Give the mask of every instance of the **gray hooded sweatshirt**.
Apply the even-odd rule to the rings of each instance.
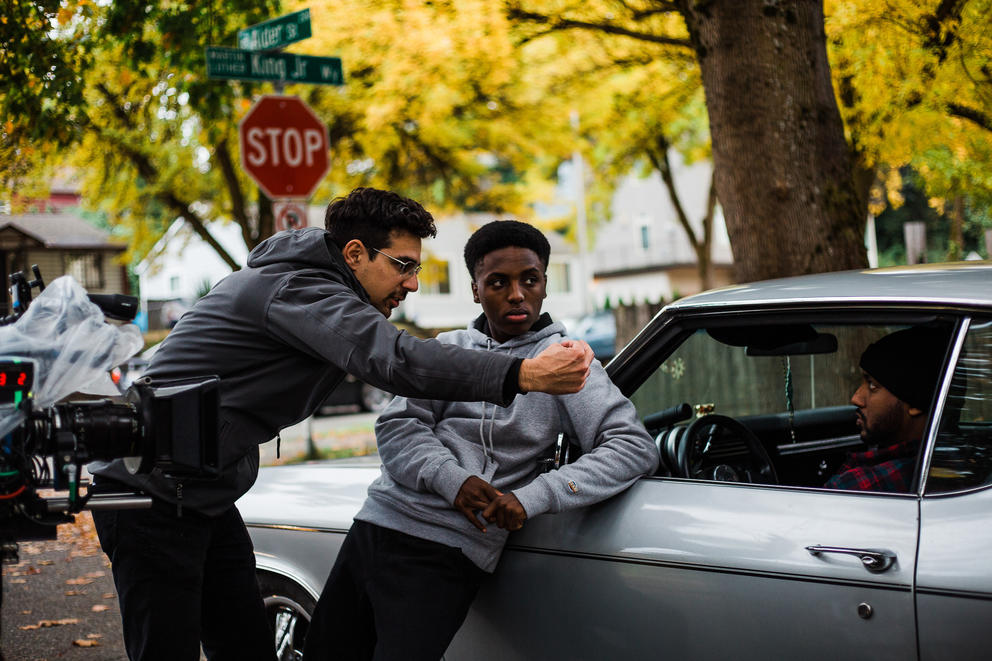
[[[184,315],[157,351],[145,375],[159,382],[212,375],[220,376],[219,451],[221,474],[216,480],[172,480],[156,469],[145,475],[131,475],[120,460],[90,464],[91,472],[142,490],[163,500],[212,516],[222,513],[253,485],[258,473],[258,444],[274,439],[279,430],[308,417],[348,372],[379,388],[404,395],[507,403],[513,397],[504,384],[515,360],[505,355],[463,350],[431,340],[420,340],[400,331],[369,303],[367,294],[324,229],[310,228],[278,233],[255,248],[248,257],[247,268],[228,275]]]
[[[504,493],[513,491],[530,519],[545,512],[557,512],[599,502],[626,489],[640,476],[654,472],[658,464],[658,450],[640,422],[630,401],[621,394],[596,360],[583,390],[559,397],[537,392],[519,396],[505,409],[491,404],[396,398],[381,415],[375,427],[383,473],[369,488],[367,500],[354,518],[461,549],[464,555],[485,571],[493,572],[509,533],[489,523],[485,534],[478,530],[452,505],[464,481],[475,474]],[[481,317],[466,329],[438,335],[440,341],[501,355],[532,357],[551,344],[563,340],[564,327],[544,314],[533,330],[500,344],[485,333],[485,317]],[[563,432],[584,451],[576,462],[542,474],[538,460],[549,455],[559,432]]]

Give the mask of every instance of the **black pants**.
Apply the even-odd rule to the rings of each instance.
[[[438,661],[463,622],[485,574],[455,548],[356,520],[347,536],[314,611],[304,649],[304,661],[346,660],[405,661]]]
[[[208,517],[186,510],[178,517],[174,506],[156,500],[151,509],[94,512],[94,521],[103,550],[110,558],[121,609],[125,647],[131,661],[198,661],[201,643],[210,661],[273,661],[275,657],[273,632],[267,621],[256,579],[253,549],[241,516],[235,507],[217,517]]]

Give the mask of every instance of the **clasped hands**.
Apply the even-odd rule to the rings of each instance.
[[[486,532],[486,528],[475,513],[481,510],[483,520],[509,531],[520,530],[527,517],[525,510],[513,493],[504,494],[479,477],[473,475],[465,480],[454,501],[454,507],[462,513],[479,531]]]

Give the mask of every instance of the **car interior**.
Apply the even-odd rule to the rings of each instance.
[[[823,320],[811,317],[784,322],[757,317],[752,319],[719,317],[683,330],[675,348],[644,375],[643,383],[630,395],[648,430],[655,437],[663,465],[658,474],[697,480],[781,485],[820,488],[834,474],[848,453],[868,450],[860,435],[851,398],[863,378],[858,362],[865,347],[889,333],[923,322],[952,331],[954,320],[934,317],[905,321],[889,318],[873,320]]]

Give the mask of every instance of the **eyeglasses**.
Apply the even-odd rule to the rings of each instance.
[[[402,260],[392,256],[380,250],[373,248],[368,249],[386,257],[395,263],[400,274],[407,277],[418,275],[423,270],[423,265],[411,260]]]

